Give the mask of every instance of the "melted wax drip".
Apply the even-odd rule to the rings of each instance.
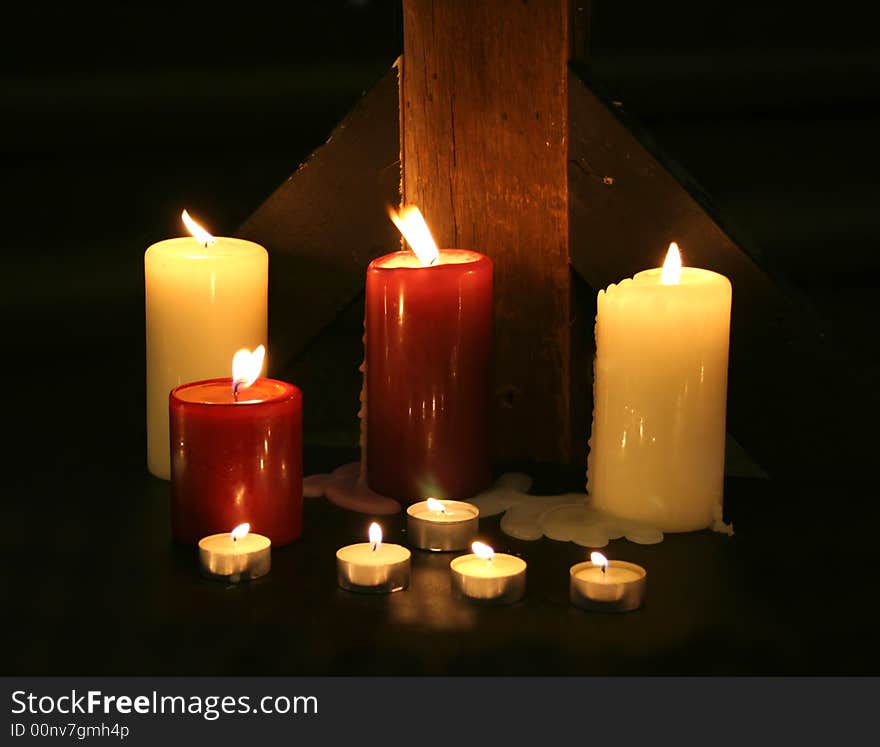
[[[533,541],[545,536],[555,541],[569,541],[584,547],[595,548],[605,547],[611,540],[624,538],[634,543],[647,545],[662,542],[664,536],[662,531],[646,523],[618,518],[590,506],[588,494],[581,493],[541,496],[528,493],[532,485],[531,477],[522,473],[507,473],[498,478],[493,487],[468,500],[479,508],[481,517],[503,514],[500,528],[508,535],[521,540]],[[332,503],[348,510],[375,515],[395,514],[402,509],[399,502],[371,491],[360,478],[360,463],[354,462],[342,466],[328,474],[315,474],[304,479],[303,494],[310,499],[324,495]],[[723,523],[719,512],[711,530],[729,535],[733,534],[732,525]]]
[[[308,498],[326,497],[328,501],[342,508],[356,512],[374,515],[383,515],[396,514],[402,510],[401,504],[392,498],[381,495],[369,489],[366,483],[367,425],[366,358],[359,367],[359,371],[363,374],[358,415],[360,426],[360,439],[361,461],[343,465],[332,472],[312,475],[303,479],[303,497]],[[366,348],[366,321],[364,321],[365,328],[363,338],[364,345]]]
[[[356,512],[374,515],[384,515],[395,514],[401,511],[401,503],[391,498],[380,495],[369,489],[361,478],[361,466],[358,461],[343,465],[329,474],[318,474],[306,477],[303,481],[303,496],[309,498],[325,496],[328,501],[342,508]]]
[[[537,540],[544,536],[557,541],[570,541],[585,547],[598,548],[606,546],[610,540],[623,537],[638,544],[654,544],[662,541],[664,533],[648,525],[611,516],[592,507],[586,494],[575,493],[547,496],[532,495],[527,492],[533,483],[529,476],[519,473],[508,473],[500,477],[492,488],[469,501],[479,507],[482,517],[504,513],[500,526],[507,535],[524,540]]]

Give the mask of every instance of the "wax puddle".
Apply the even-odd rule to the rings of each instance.
[[[490,516],[502,513],[501,528],[508,535],[521,540],[533,541],[545,536],[556,541],[569,541],[584,547],[598,548],[606,546],[613,539],[625,538],[637,544],[655,544],[663,541],[663,533],[652,526],[611,516],[592,507],[586,493],[571,493],[547,496],[532,495],[527,492],[531,487],[532,481],[530,477],[521,473],[510,473],[500,476],[493,487],[468,501],[480,508],[481,516]]]
[[[342,508],[356,512],[373,515],[387,515],[399,513],[403,507],[398,501],[379,494],[369,489],[361,478],[360,462],[353,462],[341,466],[330,473],[317,474],[305,477],[303,481],[303,496],[309,498],[326,497],[329,502]]]
[[[586,493],[570,493],[543,496],[530,494],[533,478],[523,473],[505,473],[498,478],[492,487],[467,501],[479,508],[481,517],[503,514],[500,525],[505,534],[520,540],[535,541],[543,537],[562,542],[572,542],[580,546],[592,548],[603,548],[612,540],[624,538],[633,543],[647,545],[661,543],[664,537],[663,532],[648,524],[614,517],[591,506]],[[303,480],[303,495],[307,498],[326,497],[328,501],[344,509],[371,515],[388,515],[400,512],[403,508],[399,502],[370,490],[362,481],[360,462],[351,462],[330,472],[308,476]],[[729,535],[733,533],[732,526],[723,522],[719,515],[712,530]]]

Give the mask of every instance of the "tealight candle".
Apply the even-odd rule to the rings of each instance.
[[[383,543],[381,526],[374,522],[369,528],[369,542],[350,545],[339,549],[336,554],[337,560],[337,575],[339,587],[349,591],[368,593],[389,593],[405,589],[410,582],[410,551],[400,545]]]
[[[602,553],[592,552],[590,560],[572,566],[570,570],[570,601],[574,606],[591,611],[622,612],[634,610],[643,606],[646,593],[646,569],[633,563],[615,560],[609,561]]]
[[[407,510],[407,529],[411,545],[421,549],[433,551],[452,551],[464,549],[470,544],[478,530],[479,510],[476,506],[466,502],[430,498],[426,500],[409,506]]]
[[[268,573],[271,567],[270,540],[265,536],[250,532],[250,525],[245,523],[236,527],[229,533],[215,534],[202,538],[199,542],[199,551],[201,568],[206,575],[233,583],[257,578]]]
[[[526,562],[520,558],[507,554],[497,553],[489,546],[481,542],[473,542],[472,547],[473,553],[455,558],[450,564],[453,588],[456,593],[473,601],[495,604],[509,604],[517,601],[524,596],[526,585]]]

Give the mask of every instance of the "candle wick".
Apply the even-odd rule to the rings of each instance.
[[[239,389],[241,385],[242,381],[235,381],[233,384],[233,395],[234,401],[238,401],[238,397]]]

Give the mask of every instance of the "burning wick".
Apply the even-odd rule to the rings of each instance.
[[[230,536],[233,542],[233,543],[237,544],[238,539],[244,537],[248,535],[250,530],[250,523],[242,523],[234,528],[230,533]]]
[[[402,207],[399,213],[389,206],[388,211],[390,217],[423,266],[428,267],[439,263],[439,251],[428,227],[418,207],[410,205]]]
[[[216,238],[207,231],[195,221],[191,217],[184,208],[181,216],[184,224],[192,236],[206,249],[210,246],[216,243]]]
[[[473,542],[471,547],[473,554],[489,563],[493,560],[494,554],[493,548],[486,544],[478,541]]]
[[[245,347],[235,353],[232,363],[233,400],[237,402],[240,388],[248,388],[256,381],[262,368],[265,357],[265,347],[261,344],[252,352]]]
[[[382,530],[378,523],[374,522],[370,525],[368,532],[369,540],[373,552],[376,552],[382,543]]]
[[[448,513],[447,512],[446,506],[440,501],[434,498],[430,497],[426,499],[427,508],[431,511],[438,512],[444,514]]]
[[[591,552],[590,559],[593,564],[601,567],[602,572],[604,576],[607,571],[608,566],[609,562],[607,558],[601,553],[597,552]]]
[[[679,284],[682,270],[682,262],[678,244],[673,241],[669,246],[666,258],[661,271],[661,285],[675,285]]]

